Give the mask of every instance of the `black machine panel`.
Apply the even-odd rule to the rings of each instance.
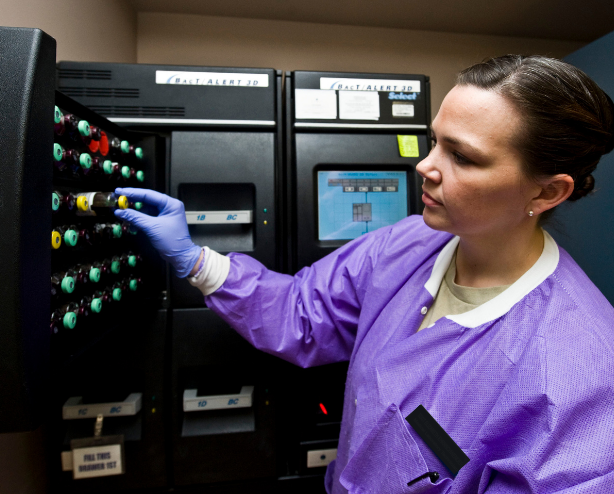
[[[421,212],[421,180],[414,168],[430,151],[428,129],[430,125],[430,87],[428,77],[421,75],[308,72],[297,71],[286,76],[287,156],[290,170],[289,194],[293,199],[288,221],[292,228],[292,243],[288,251],[293,272],[310,264],[357,236],[379,227],[396,222],[404,216]]]
[[[276,159],[276,148],[275,135],[270,132],[173,132],[171,142],[172,147],[171,194],[183,201],[190,218],[190,233],[194,242],[225,254],[229,252],[243,252],[257,259],[271,269],[281,269],[281,263],[276,242],[276,203],[275,199]],[[202,293],[174,276],[172,282],[173,305],[177,307],[204,306]]]
[[[275,371],[279,366],[278,359],[258,351],[232,330],[212,310],[204,309],[181,309],[173,311],[173,397],[173,473],[177,485],[186,485],[271,478],[275,477],[277,472],[275,412],[277,401],[278,378]]]
[[[406,204],[406,215],[419,213],[421,205],[421,181],[415,172],[415,166],[421,158],[404,158],[399,156],[397,136],[388,134],[374,134],[366,136],[362,134],[318,133],[297,133],[295,137],[296,151],[296,201],[307,214],[300,214],[297,223],[297,262],[300,267],[307,265],[346,243],[348,239],[337,239],[327,240],[323,238],[322,223],[322,210],[328,207],[339,208],[334,214],[342,214],[347,217],[347,222],[359,220],[353,216],[348,202],[336,207],[334,200],[325,203],[321,198],[326,192],[318,188],[318,174],[330,170],[357,173],[357,177],[365,177],[363,186],[372,191],[371,183],[380,183],[377,178],[384,172],[405,172],[397,176],[405,182],[405,188],[391,193],[385,191],[364,193],[359,191],[360,183],[355,185],[353,180],[348,186],[354,189],[350,194],[357,197],[351,201],[357,204],[373,201],[368,195],[405,194],[396,201]],[[418,135],[418,143],[422,157],[428,153],[427,135]],[[343,195],[341,188],[348,188],[340,184],[338,196]],[[383,206],[390,206],[387,199]],[[401,219],[394,216],[392,221]]]
[[[270,69],[234,68],[80,62],[59,62],[57,73],[57,86],[60,91],[85,104],[90,108],[117,123],[134,126],[151,126],[164,127],[180,125],[254,125],[274,128],[276,124],[276,72]]]
[[[221,253],[242,252],[250,255],[272,269],[283,270],[283,258],[280,245],[283,234],[281,216],[283,170],[281,160],[281,74],[269,69],[257,69],[59,62],[57,80],[59,88],[126,128],[152,131],[167,138],[167,178],[165,192],[184,201],[192,239]],[[252,348],[212,311],[205,307],[201,292],[170,272],[168,288],[171,311],[169,326],[171,336],[167,349],[172,408],[167,425],[170,452],[169,470],[175,486],[209,485],[236,482],[249,482],[250,489],[262,479],[271,479],[287,473],[276,432],[283,429],[274,419],[277,401],[274,397],[282,374],[277,369],[284,363]]]
[[[428,77],[420,75],[299,72],[286,74],[286,129],[289,205],[287,221],[290,226],[288,252],[290,271],[295,272],[315,262],[351,240],[374,229],[395,223],[408,215],[421,213],[423,206],[421,199],[422,180],[414,168],[430,151],[428,131],[430,124],[430,89]],[[298,449],[291,451],[300,475],[323,474],[324,468],[336,454],[347,369],[347,362],[297,372],[295,380],[301,383],[305,392],[295,397],[295,406],[304,416],[293,432]]]
[[[343,128],[366,129],[383,131],[391,129],[411,128],[423,130],[425,125],[430,125],[430,86],[428,77],[423,75],[393,74],[374,74],[296,71],[291,74],[294,92],[291,96],[295,101],[291,114],[295,128]],[[296,105],[297,90],[316,90],[328,92],[328,102],[322,101],[314,106],[314,93],[299,94],[299,106]],[[327,118],[317,118],[323,116]]]

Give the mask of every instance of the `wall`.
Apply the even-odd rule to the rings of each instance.
[[[322,70],[409,73],[423,73],[431,76],[433,116],[445,95],[453,85],[456,73],[467,66],[488,56],[510,53],[544,54],[556,57],[562,57],[581,47],[582,43],[574,42],[478,35],[456,34],[396,29],[329,25],[297,22],[258,20],[178,14],[142,13],[138,13],[137,58],[138,63],[155,63],[224,66],[269,67],[286,70]]]
[[[0,0],[0,25],[15,27],[34,27],[42,29],[57,40],[57,60],[120,62],[136,63],[136,13],[126,0]]]

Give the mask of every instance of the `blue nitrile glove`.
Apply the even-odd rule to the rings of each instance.
[[[115,211],[116,217],[129,222],[133,226],[145,233],[162,258],[171,263],[175,269],[178,277],[182,278],[188,276],[201,255],[201,247],[194,244],[191,240],[186,219],[184,204],[180,201],[158,192],[152,190],[136,188],[118,188],[114,191],[117,196],[124,195],[132,202],[141,202],[158,210],[158,216],[152,216],[130,209],[123,210],[119,209]]]

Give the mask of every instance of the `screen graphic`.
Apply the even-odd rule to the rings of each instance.
[[[358,172],[318,171],[318,198],[319,240],[349,240],[384,226],[393,224],[407,216],[407,172]]]

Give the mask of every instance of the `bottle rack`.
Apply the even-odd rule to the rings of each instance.
[[[111,193],[117,187],[136,187],[151,186],[148,167],[156,146],[141,142],[142,137],[134,133],[127,132],[56,91],[53,130],[54,140],[53,149],[49,154],[49,164],[53,169],[51,202],[52,222],[49,234],[51,253],[51,271],[49,327],[53,361],[62,362],[85,349],[106,334],[119,326],[129,312],[137,312],[143,303],[155,295],[155,291],[148,287],[148,262],[141,253],[143,240],[128,224],[119,220],[113,213],[116,207],[92,208],[92,192]],[[141,209],[142,204],[122,204],[120,199],[120,206]],[[159,276],[152,282],[159,285]]]

